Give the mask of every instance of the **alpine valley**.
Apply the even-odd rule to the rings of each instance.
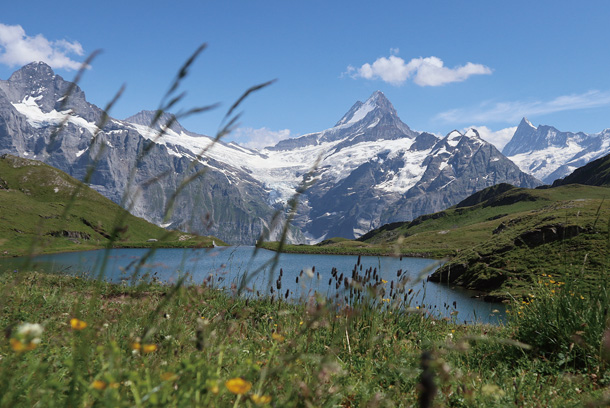
[[[283,141],[274,146],[256,150],[187,131],[167,113],[151,128],[156,112],[143,111],[123,120],[111,118],[99,130],[96,124],[102,123],[103,110],[86,101],[84,92],[77,86],[67,99],[65,94],[71,85],[44,63],[36,62],[19,69],[6,81],[0,79],[0,152],[45,162],[83,181],[94,163],[95,168],[88,182],[91,187],[136,215],[159,225],[217,237],[232,244],[253,244],[267,229],[271,240],[280,238],[281,224],[271,222],[277,212],[286,220],[290,200],[303,184],[308,187],[298,198],[298,206],[288,232],[288,241],[295,243],[315,243],[331,237],[356,238],[387,223],[412,220],[419,216],[440,211],[460,202],[476,192],[500,183],[532,188],[567,175],[575,168],[610,152],[610,130],[595,135],[564,133],[547,126],[534,127],[525,118],[502,153],[472,129],[463,134],[455,130],[444,137],[412,130],[401,121],[389,100],[378,90],[364,102],[356,102],[334,126],[326,130]],[[173,210],[165,215],[176,191],[180,191],[172,205]],[[193,178],[182,189],[181,182]]]

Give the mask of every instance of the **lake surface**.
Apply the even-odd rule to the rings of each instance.
[[[271,264],[276,256],[275,252],[260,249],[254,256],[255,248],[241,246],[209,249],[158,249],[149,257],[149,249],[114,249],[45,255],[34,258],[35,267],[46,272],[101,277],[115,283],[134,283],[141,279],[154,279],[167,283],[175,282],[183,276],[188,284],[204,284],[215,287],[236,290],[246,278],[243,294],[253,296],[273,296],[291,300],[306,300],[316,292],[339,302],[350,301],[349,295],[355,269],[357,273],[356,281],[368,275],[368,287],[374,285],[377,296],[386,300],[380,302],[391,307],[390,294],[395,294],[394,299],[408,299],[408,306],[437,316],[454,318],[458,323],[471,322],[497,323],[505,320],[505,305],[488,303],[472,297],[475,293],[441,284],[426,282],[425,277],[440,265],[439,261],[433,259],[361,256],[323,255],[299,254],[280,254],[275,269]],[[2,271],[19,269],[23,259],[0,260]],[[402,293],[396,293],[400,281],[405,285]]]

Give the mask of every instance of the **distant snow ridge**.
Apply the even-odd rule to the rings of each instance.
[[[523,118],[510,142],[503,148],[503,153],[518,165],[521,170],[533,175],[547,184],[551,184],[556,179],[565,177],[575,170],[591,161],[610,153],[610,128],[596,134],[562,132],[551,126],[534,126],[527,118]]]

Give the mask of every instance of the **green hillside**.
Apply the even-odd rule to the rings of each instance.
[[[83,250],[105,247],[111,242],[113,246],[142,247],[156,245],[165,246],[211,246],[214,239],[217,244],[223,244],[218,238],[197,236],[174,231],[170,232],[132,215],[117,205],[75,179],[52,167],[37,161],[20,158],[4,154],[0,159],[0,256],[14,256],[36,253]]]
[[[391,225],[371,232],[360,239],[370,246],[392,246],[400,253],[428,254],[432,256],[445,256],[450,260],[432,276],[430,280],[447,282],[486,292],[492,297],[505,298],[509,293],[514,295],[525,294],[533,283],[537,284],[542,274],[556,276],[555,282],[566,281],[568,274],[579,272],[578,279],[584,283],[596,283],[606,266],[608,237],[608,222],[610,215],[610,190],[602,187],[575,185],[567,185],[552,188],[530,189],[513,188],[491,196],[488,191],[476,193],[488,199],[471,206],[456,206],[441,212],[420,217],[411,222]]]

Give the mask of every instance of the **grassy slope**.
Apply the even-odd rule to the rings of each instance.
[[[51,252],[94,249],[106,246],[117,225],[118,239],[114,242],[114,246],[152,246],[148,239],[158,239],[161,246],[211,246],[213,238],[217,244],[223,243],[215,238],[198,237],[177,232],[169,232],[142,219],[131,215],[117,205],[75,179],[52,167],[36,161],[5,155],[0,158],[0,256],[11,256],[22,255],[34,252]]]
[[[402,241],[401,250],[432,251],[436,248],[446,248],[451,259],[433,278],[488,292],[501,298],[508,294],[517,295],[527,294],[531,286],[543,273],[564,276],[563,280],[568,279],[567,274],[580,271],[587,254],[587,265],[579,279],[594,283],[599,280],[599,275],[605,268],[608,231],[607,222],[610,218],[610,204],[603,200],[610,195],[610,190],[600,187],[573,185],[568,185],[549,189],[513,189],[474,206],[449,209],[421,222],[417,220],[398,228],[367,238],[369,243]]]

